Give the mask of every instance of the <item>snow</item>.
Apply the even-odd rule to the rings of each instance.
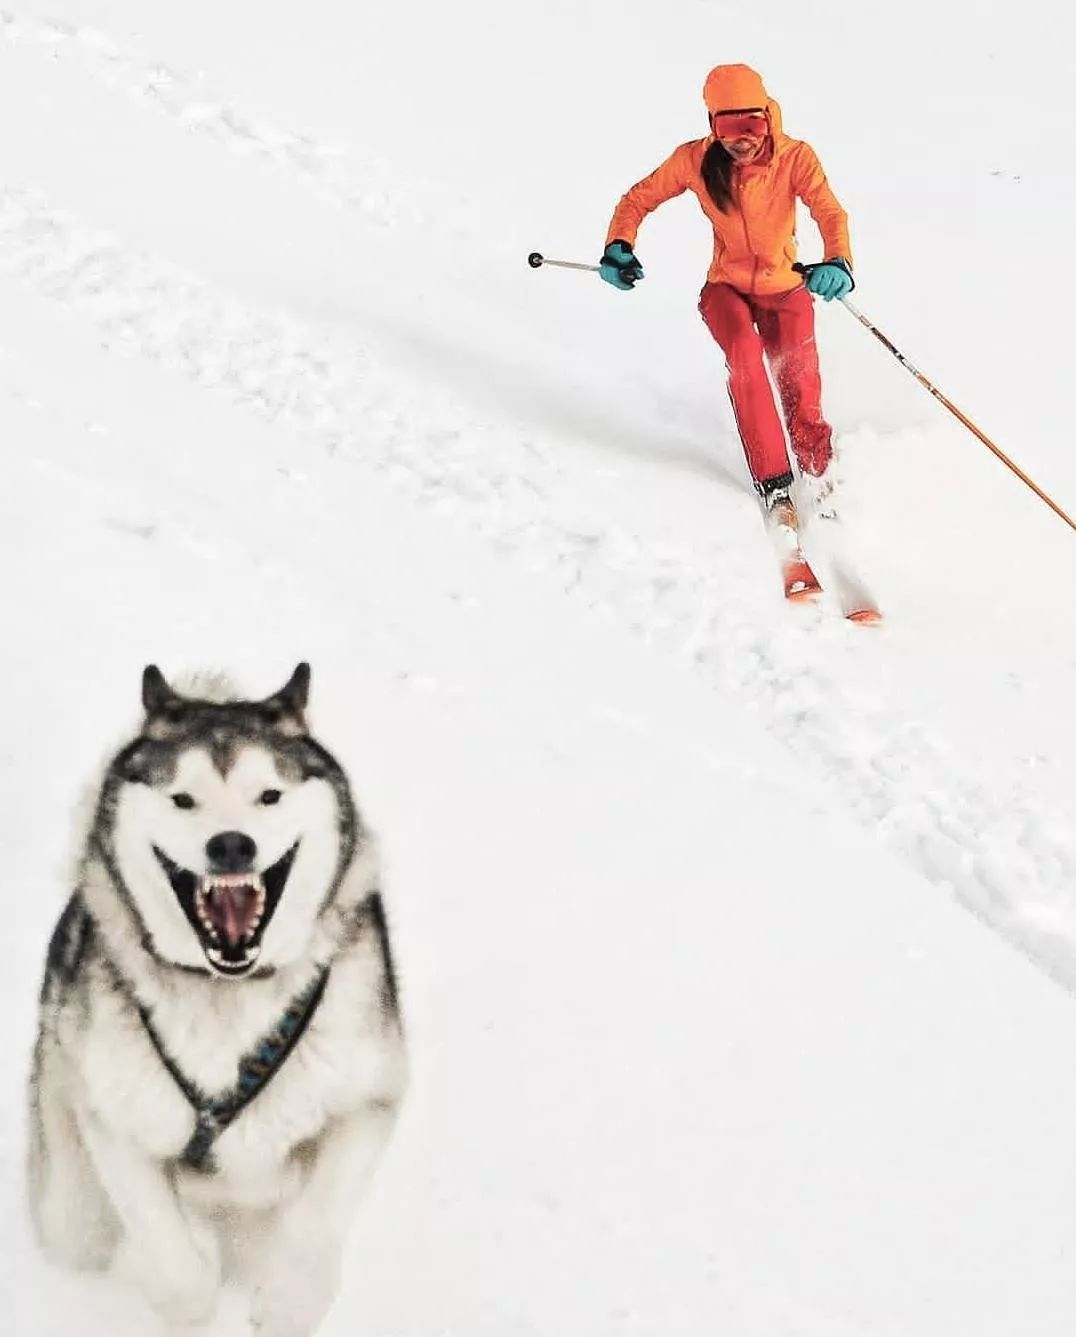
[[[1067,444],[1069,336],[1050,299],[1076,202],[1057,142],[1074,63],[1040,2],[1021,11],[911,4],[883,20],[868,7],[776,1],[755,15],[713,4],[575,4],[370,7],[50,0],[0,12],[0,428],[8,648],[1,776],[9,886],[6,1089],[0,1120],[4,1311],[19,1334],[156,1332],[144,1310],[108,1284],[60,1275],[37,1258],[21,1201],[24,1087],[44,942],[69,886],[73,811],[99,760],[136,719],[140,668],[221,665],[257,694],[275,689],[302,657],[313,661],[313,723],[344,761],[382,842],[416,1078],[402,1124],[357,1226],[349,1281],[323,1332],[381,1337],[682,1337],[713,1329],[743,1337],[1061,1337],[1076,1305],[1073,1019],[1076,980],[1073,536],[841,310],[818,310],[827,404],[840,436],[852,545],[889,615],[877,631],[784,605],[733,433],[717,354],[693,311],[709,239],[692,201],[675,201],[646,223],[638,244],[649,277],[629,298],[584,275],[526,268],[528,251],[592,262],[617,195],[702,125],[700,86],[710,64],[742,58],[762,69],[793,132],[814,143],[853,219],[859,307],[1072,513],[1076,462]],[[234,1303],[220,1316],[219,1337],[247,1332]]]

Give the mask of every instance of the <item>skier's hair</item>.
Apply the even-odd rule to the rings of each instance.
[[[731,181],[733,159],[719,141],[715,140],[707,149],[701,162],[701,174],[708,193],[715,206],[723,213],[727,212],[733,201]]]

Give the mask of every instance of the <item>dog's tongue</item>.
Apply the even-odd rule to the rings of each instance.
[[[232,947],[238,946],[252,928],[257,912],[258,894],[255,887],[244,885],[213,888],[208,898],[208,914],[213,925],[222,935],[228,945]]]

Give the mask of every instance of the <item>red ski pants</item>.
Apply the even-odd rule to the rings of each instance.
[[[726,284],[705,284],[698,307],[705,323],[726,355],[729,394],[750,470],[757,484],[790,471],[784,433],[762,358],[765,352],[778,390],[792,450],[802,471],[817,476],[825,470],[832,456],[831,429],[822,416],[820,378],[815,338],[813,300],[804,287],[773,295],[746,295]]]

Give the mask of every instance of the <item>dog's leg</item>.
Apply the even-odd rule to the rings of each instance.
[[[206,1321],[215,1310],[220,1283],[220,1258],[218,1242],[207,1224],[189,1216],[182,1208],[165,1167],[153,1161],[127,1141],[115,1137],[96,1120],[86,1120],[83,1130],[91,1157],[125,1231],[117,1252],[116,1269],[141,1290],[149,1303],[167,1324],[194,1324]]]
[[[41,1247],[52,1260],[77,1270],[98,1270],[106,1268],[112,1260],[120,1233],[119,1221],[95,1171],[75,1117],[48,1077],[47,1064],[37,1078],[29,1147],[28,1180],[32,1218]]]
[[[339,1288],[343,1249],[354,1208],[368,1185],[396,1117],[396,1103],[387,1101],[370,1104],[333,1127],[324,1137],[298,1196],[280,1209],[260,1265],[261,1279],[253,1294],[252,1317],[256,1337],[311,1337],[330,1308]]]

